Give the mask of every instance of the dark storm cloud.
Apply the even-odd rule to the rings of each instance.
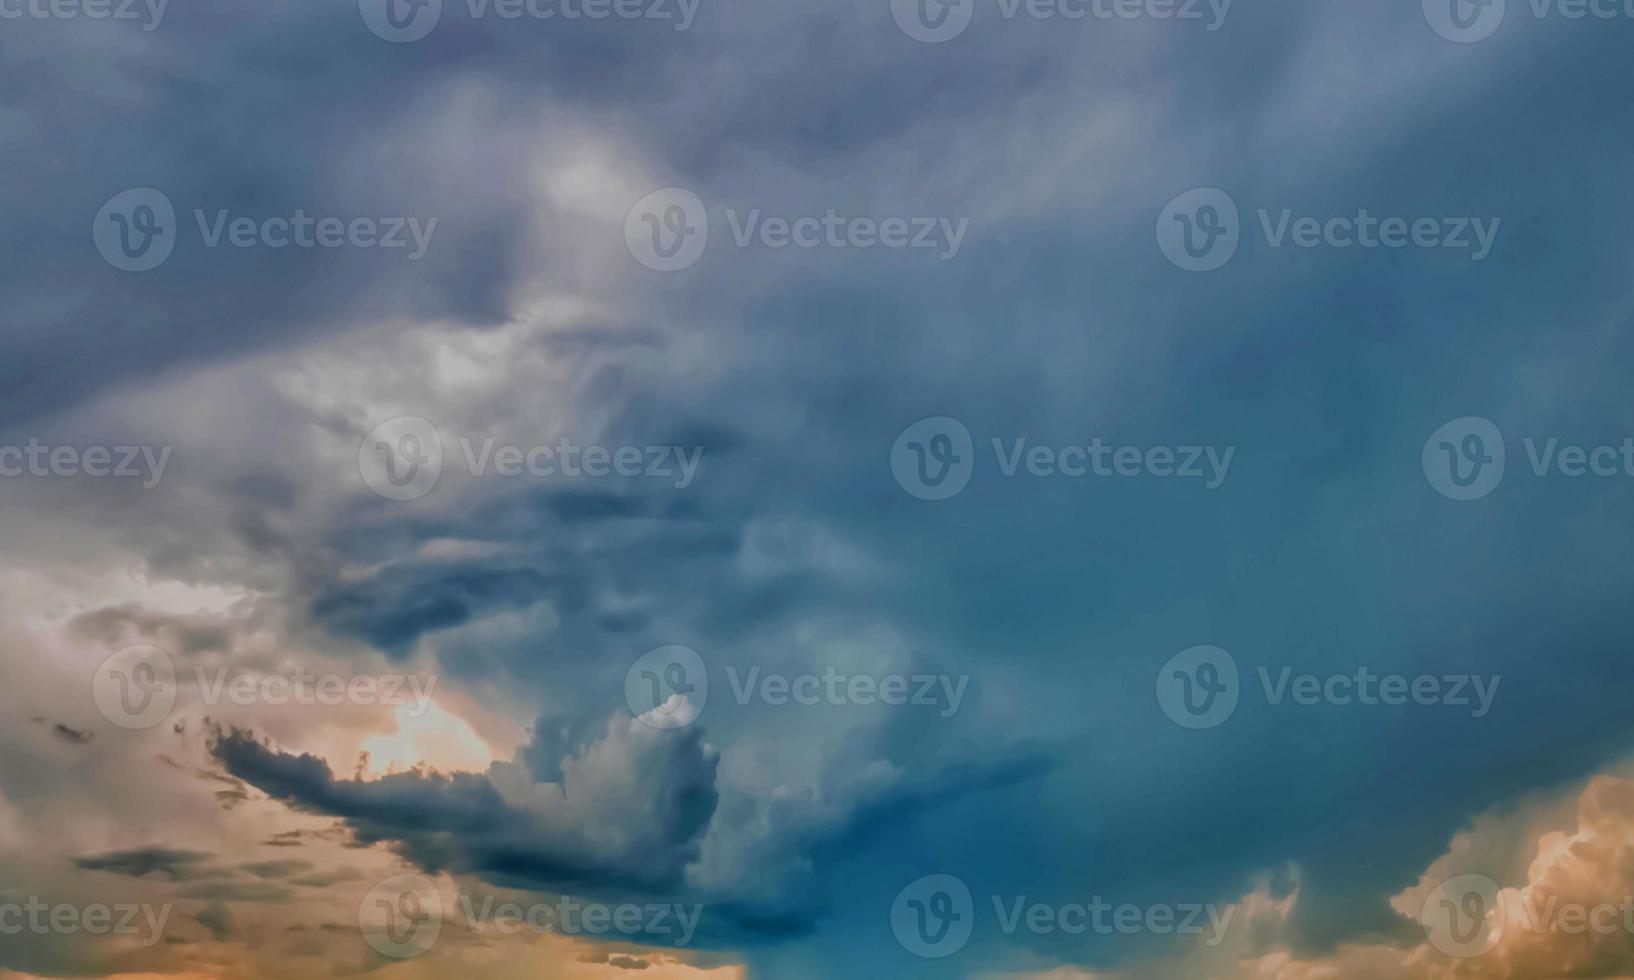
[[[77,729],[61,722],[50,723],[50,729],[55,736],[69,744],[78,745],[87,745],[96,737],[93,732]],[[41,723],[45,723],[43,719],[35,719]]]
[[[203,852],[156,847],[150,847],[75,858],[73,863],[82,870],[103,872],[136,878],[153,874],[178,882],[219,875],[219,870],[207,866],[213,855]]]
[[[587,746],[541,722],[530,750],[534,757],[568,756],[544,775],[525,772],[531,786],[554,777],[566,797],[539,810],[526,811],[506,801],[495,784],[520,775],[501,763],[487,775],[400,773],[369,782],[337,780],[322,760],[274,751],[244,731],[225,732],[213,745],[213,752],[231,771],[295,809],[341,817],[364,842],[384,842],[426,871],[471,874],[502,887],[621,897],[625,900],[688,900],[705,905],[700,941],[727,947],[781,942],[811,934],[843,898],[828,893],[736,893],[742,882],[711,891],[685,879],[681,870],[700,859],[699,845],[717,817],[716,760],[701,743],[701,731],[660,732],[627,718],[615,721],[600,742]],[[734,813],[719,814],[729,834],[738,820],[772,827],[763,857],[768,861],[811,869],[814,864],[844,866],[878,837],[971,796],[1004,793],[1036,780],[1055,766],[1050,753],[1037,751],[969,759],[859,797],[833,817],[814,817],[795,801],[763,811],[755,801],[734,799]],[[578,796],[590,803],[590,811],[561,806]]]
[[[210,932],[214,939],[222,941],[232,937],[236,931],[232,917],[224,902],[214,901],[194,916],[196,921]]]
[[[213,745],[214,754],[231,772],[292,807],[339,817],[365,842],[389,841],[423,868],[480,874],[540,887],[569,885],[595,889],[638,889],[657,893],[679,887],[684,865],[697,857],[698,838],[707,826],[716,804],[715,757],[701,741],[701,733],[661,733],[628,720],[579,757],[573,775],[603,799],[582,802],[570,797],[543,809],[524,808],[507,801],[489,775],[404,772],[371,781],[337,780],[322,759],[277,753],[243,732],[226,732]],[[612,842],[605,838],[612,827],[621,827]],[[580,783],[570,778],[565,789],[571,793]]]
[[[240,869],[256,877],[264,879],[283,879],[310,869],[313,867],[309,862],[296,860],[241,863]]]
[[[70,621],[69,628],[73,634],[113,648],[138,642],[160,643],[168,652],[189,656],[206,652],[227,652],[232,648],[233,630],[219,618],[202,615],[184,615],[154,612],[134,603],[107,607],[80,614]]]
[[[335,588],[319,596],[312,604],[312,614],[337,632],[359,636],[387,652],[404,653],[424,633],[460,626],[477,615],[501,609],[528,607],[550,594],[562,594],[561,579],[529,568],[505,569],[470,565],[405,569],[385,572],[362,585]]]

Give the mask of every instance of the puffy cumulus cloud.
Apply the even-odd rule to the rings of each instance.
[[[1054,766],[1045,753],[987,754],[924,773],[904,773],[879,760],[850,775],[842,764],[818,786],[799,793],[786,787],[763,797],[717,785],[718,752],[704,741],[701,729],[663,730],[623,714],[583,744],[560,739],[557,729],[542,718],[537,739],[513,762],[495,762],[485,774],[414,771],[373,778],[338,779],[323,759],[279,751],[245,731],[224,731],[211,745],[224,770],[296,810],[339,817],[362,843],[383,843],[423,870],[470,876],[499,885],[575,895],[686,898],[705,906],[701,934],[709,943],[766,942],[809,933],[841,898],[819,868],[871,844],[890,828],[907,825],[973,793],[1003,791],[1039,777]]]
[[[1591,781],[1576,799],[1575,828],[1548,831],[1536,839],[1534,853],[1523,874],[1513,878],[1464,858],[1451,867],[1437,866],[1437,874],[1454,869],[1459,874],[1484,874],[1503,886],[1498,893],[1499,906],[1486,917],[1491,949],[1457,967],[1457,975],[1523,980],[1534,977],[1600,978],[1625,976],[1634,970],[1634,780],[1604,775]],[[1399,910],[1414,910],[1429,899],[1424,890],[1438,883],[1427,876],[1416,888],[1394,900]]]
[[[1634,781],[1617,774],[1591,778],[1581,790],[1555,797],[1542,796],[1480,816],[1414,884],[1390,899],[1401,925],[1392,941],[1348,942],[1322,954],[1302,953],[1295,910],[1300,897],[1298,872],[1264,881],[1230,907],[1232,926],[1219,944],[1194,943],[1173,952],[1102,971],[1071,966],[989,974],[990,980],[1143,980],[1177,976],[1208,976],[1231,980],[1551,980],[1623,980],[1634,972]],[[1480,929],[1474,919],[1461,923],[1458,940],[1470,946],[1441,945],[1425,924],[1443,921],[1427,904],[1450,898],[1442,884],[1454,881],[1457,904],[1471,875],[1494,884],[1477,908],[1485,913]]]

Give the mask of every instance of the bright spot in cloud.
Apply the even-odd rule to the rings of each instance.
[[[421,764],[440,771],[485,771],[493,761],[493,755],[488,746],[465,721],[428,700],[424,705],[412,703],[397,706],[394,710],[397,729],[395,733],[378,735],[365,739],[361,747],[369,758],[363,775],[375,776],[404,771]]]

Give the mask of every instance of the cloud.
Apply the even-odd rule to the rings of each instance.
[[[241,869],[256,877],[266,879],[275,879],[286,878],[311,869],[313,866],[310,862],[298,860],[282,860],[244,863],[239,865]]]
[[[1067,967],[993,975],[1006,980],[1146,980],[1179,975],[1219,977],[1223,980],[1332,980],[1339,977],[1358,980],[1537,980],[1544,977],[1601,980],[1626,977],[1634,946],[1634,867],[1624,858],[1634,851],[1634,779],[1600,775],[1560,800],[1572,804],[1563,815],[1558,807],[1538,805],[1486,814],[1460,834],[1414,885],[1391,898],[1401,926],[1392,942],[1351,942],[1319,956],[1300,952],[1296,908],[1301,898],[1297,869],[1280,887],[1266,879],[1232,906],[1235,925],[1222,945],[1209,949],[1199,942],[1172,955],[1101,971]],[[1463,949],[1438,947],[1427,934],[1421,915],[1442,884],[1473,875],[1496,882],[1499,905],[1488,908],[1485,933],[1491,939]],[[1510,867],[1507,855],[1520,842],[1530,857],[1518,868]],[[1562,819],[1569,827],[1548,827]]]
[[[1625,265],[1630,60],[1617,25],[1513,19],[1484,46],[1448,46],[1426,29],[1416,4],[1239,4],[1219,33],[1170,22],[1012,20],[988,5],[954,45],[914,44],[880,2],[708,6],[688,34],[634,24],[472,21],[449,3],[446,25],[412,51],[371,38],[349,5],[225,3],[173,9],[162,31],[120,32],[117,24],[23,22],[0,54],[0,145],[19,147],[2,220],[1,441],[173,445],[175,463],[152,493],[89,480],[9,480],[0,496],[0,667],[12,682],[0,720],[0,857],[8,880],[166,889],[189,880],[213,935],[254,936],[279,884],[315,905],[357,881],[323,874],[252,881],[207,877],[278,853],[367,864],[390,847],[416,865],[521,886],[709,898],[730,918],[707,937],[778,980],[829,976],[836,961],[879,976],[960,975],[1042,960],[1069,972],[1123,968],[1154,945],[977,938],[956,963],[917,963],[893,942],[880,915],[905,880],[947,870],[998,893],[1233,899],[1265,867],[1297,866],[1298,900],[1265,886],[1267,947],[1237,951],[1278,978],[1437,969],[1390,898],[1426,868],[1471,862],[1539,901],[1610,888],[1587,865],[1620,866],[1613,792],[1567,842],[1476,828],[1455,859],[1444,845],[1477,814],[1612,765],[1634,738],[1620,676],[1633,512],[1613,485],[1512,474],[1482,505],[1449,509],[1414,469],[1423,436],[1449,417],[1483,412],[1509,432],[1616,442],[1626,431],[1631,292]],[[275,740],[228,734],[214,748],[239,784],[199,780],[198,704],[151,733],[118,731],[85,694],[106,648],[138,641],[164,645],[186,666],[324,662],[347,672],[406,662],[440,673],[439,704],[516,760],[478,772],[345,779],[359,744],[390,729],[374,711],[299,717],[256,706],[213,719]],[[975,695],[955,719],[738,703],[718,684],[701,735],[658,735],[616,717],[626,668],[647,648],[693,644],[712,667],[970,674]],[[1179,190],[1229,187],[1252,234],[1259,211],[1503,214],[1504,234],[1490,259],[1245,247],[1219,275],[1182,276],[1150,243],[1155,214]],[[1228,646],[1245,667],[1503,674],[1492,716],[1246,704],[1219,732],[1177,731],[1151,703],[1155,665],[1199,641]],[[883,461],[905,425],[942,413],[963,418],[984,455],[992,439],[1236,445],[1231,481],[1208,496],[1156,481],[1042,482],[980,470],[962,495],[933,508],[902,493]],[[684,492],[636,482],[498,481],[457,473],[458,437],[702,446],[703,470]],[[306,212],[439,216],[435,247],[414,266],[376,254],[208,250],[194,236],[193,210],[261,217]],[[970,216],[970,237],[953,263],[849,250],[739,248],[719,219],[738,213]],[[131,276],[99,260],[85,228],[109,195],[140,183],[167,189],[189,237],[161,270]],[[626,254],[622,223],[633,200],[669,183],[694,187],[713,209],[715,236],[697,267],[651,276]],[[407,413],[435,420],[454,464],[422,502],[383,501],[360,485],[355,452],[375,423]],[[1615,945],[1538,943],[1521,934],[1470,970],[1600,971]],[[135,826],[222,857],[168,861],[119,850]],[[23,967],[56,974],[87,967],[56,946]],[[342,835],[299,827],[315,814],[345,823]]]
[[[342,818],[362,842],[388,841],[423,868],[484,875],[500,882],[598,889],[637,888],[655,893],[680,887],[685,866],[697,856],[700,837],[714,812],[716,753],[702,741],[702,732],[662,732],[627,717],[611,721],[601,739],[563,762],[561,783],[536,783],[528,771],[515,763],[496,763],[487,774],[416,772],[392,774],[368,781],[336,779],[326,762],[314,757],[276,752],[240,729],[223,733],[213,745],[214,755],[229,772],[288,805]]]
[[[92,732],[81,730],[59,722],[52,725],[52,732],[63,740],[71,744],[80,745],[87,744],[93,740],[95,736]]]
[[[192,880],[197,877],[211,875],[217,872],[204,864],[213,856],[204,852],[156,847],[148,847],[75,858],[73,863],[83,870],[104,872],[138,878],[153,874],[178,882]]]

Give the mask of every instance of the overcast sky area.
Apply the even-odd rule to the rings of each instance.
[[[1634,291],[1628,230],[1634,210],[1633,0],[0,0],[0,980],[80,977],[665,980],[1392,980],[1634,978],[1634,550]]]

